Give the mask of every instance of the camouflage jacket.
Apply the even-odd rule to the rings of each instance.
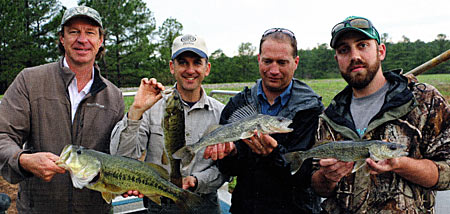
[[[426,188],[410,182],[394,173],[385,173],[377,175],[365,176],[361,170],[343,178],[338,184],[334,195],[323,202],[322,207],[328,213],[381,213],[385,214],[398,213],[434,213],[434,207],[436,190],[450,190],[450,106],[437,89],[430,85],[422,83],[417,83],[416,79],[412,77],[407,78],[394,72],[385,72],[384,75],[391,84],[386,96],[383,106],[378,114],[371,119],[366,132],[361,139],[376,139],[400,143],[408,146],[409,157],[420,159],[424,158],[432,160],[437,165],[439,172],[439,179],[436,185],[431,188]],[[334,98],[330,105],[321,116],[317,133],[317,141],[359,140],[360,138],[355,129],[349,109],[352,93],[351,88],[347,87]]]

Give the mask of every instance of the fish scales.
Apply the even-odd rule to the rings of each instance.
[[[183,210],[188,213],[195,213],[194,209],[202,203],[203,199],[199,196],[189,191],[178,187],[167,180],[168,178],[167,172],[161,167],[157,165],[149,163],[144,163],[134,159],[111,155],[82,147],[73,145],[67,145],[63,150],[58,161],[56,163],[70,172],[74,187],[81,188],[85,187],[102,193],[104,200],[110,203],[113,198],[124,193],[129,190],[137,190],[151,199],[160,204],[160,196],[166,197],[172,200]]]
[[[174,159],[172,156],[176,151],[186,145],[185,138],[185,125],[184,110],[180,95],[177,90],[173,90],[173,92],[169,96],[166,101],[166,106],[162,123],[163,127],[165,147],[170,164],[171,171],[170,172],[170,178],[172,182],[176,185],[180,187],[182,186],[182,177],[180,169],[180,159]]]
[[[182,191],[178,188],[176,188],[169,182],[156,173],[155,171],[148,167],[144,163],[128,158],[117,156],[112,156],[92,150],[85,150],[86,153],[92,156],[98,156],[102,157],[101,162],[101,171],[104,177],[106,183],[122,187],[128,190],[135,189],[142,189],[151,188],[150,192],[156,192],[162,195],[173,199],[179,196]],[[138,177],[147,182],[136,182]],[[140,193],[146,194],[150,190],[144,190]],[[124,190],[119,190],[116,194],[122,194]]]
[[[231,123],[221,126],[206,134],[194,144],[185,146],[172,155],[176,158],[182,159],[182,166],[185,167],[190,164],[195,154],[201,149],[207,146],[220,143],[237,141],[237,140],[250,138],[256,129],[258,133],[266,134],[291,132],[293,129],[288,127],[292,122],[292,120],[282,117],[259,114],[255,114]]]
[[[365,141],[335,141],[322,144],[305,151],[297,151],[284,154],[286,159],[291,165],[291,173],[294,174],[299,170],[304,161],[309,158],[334,158],[341,161],[350,162],[356,161],[353,171],[354,172],[364,166],[366,158],[371,158],[376,161],[398,157],[405,156],[409,153],[406,152],[406,146],[404,145],[376,140],[369,140]]]

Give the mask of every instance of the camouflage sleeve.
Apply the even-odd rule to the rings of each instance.
[[[424,92],[422,96],[416,96],[419,103],[422,103],[423,109],[421,112],[427,114],[426,119],[422,132],[424,141],[427,145],[426,150],[423,157],[434,161],[438,168],[439,172],[439,179],[437,184],[432,188],[436,190],[450,190],[450,105],[435,87],[427,84],[422,84],[422,92]]]

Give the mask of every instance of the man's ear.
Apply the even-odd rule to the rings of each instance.
[[[378,48],[380,60],[383,61],[385,59],[386,55],[386,47],[384,43],[381,43],[378,47],[380,48]]]
[[[170,71],[173,76],[174,73],[174,64],[173,60],[170,60],[169,63]]]

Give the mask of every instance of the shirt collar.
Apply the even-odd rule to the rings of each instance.
[[[204,108],[210,110],[212,110],[212,108],[209,108],[210,104],[207,99],[206,92],[203,87],[202,85],[201,87],[202,93],[200,99],[189,109],[191,110],[200,108]],[[183,99],[182,100],[183,105],[189,106]],[[175,83],[173,87],[174,87],[175,90],[177,87],[177,83]]]
[[[281,105],[283,106],[287,103],[291,96],[292,87],[293,83],[292,79],[290,83],[288,86],[275,100],[276,103],[278,99],[281,99]],[[268,101],[266,96],[263,90],[262,85],[262,79],[259,83],[257,90],[257,95],[267,101]]]

